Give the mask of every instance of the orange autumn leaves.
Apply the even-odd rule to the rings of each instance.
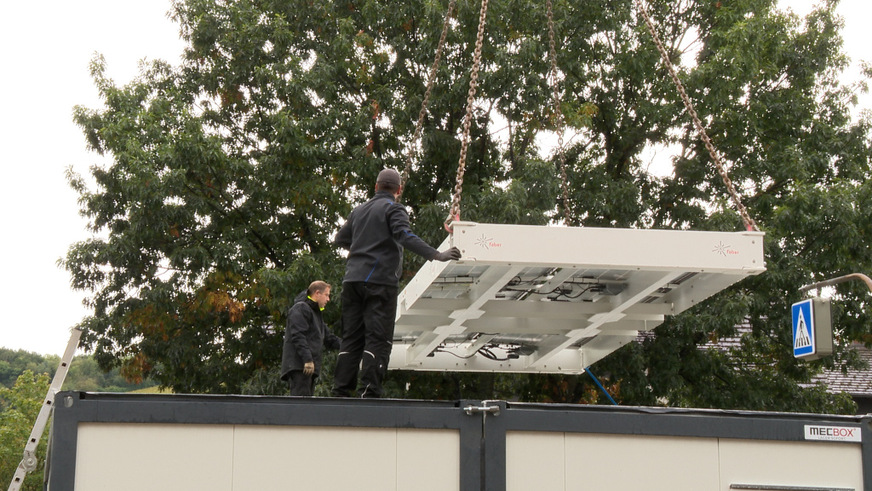
[[[233,330],[243,322],[248,305],[261,305],[270,296],[268,288],[256,281],[245,285],[238,274],[225,272],[214,272],[206,279],[201,287],[190,293],[179,293],[183,298],[181,302],[170,301],[163,303],[148,302],[141,307],[130,310],[124,318],[125,328],[133,330],[138,336],[151,339],[159,344],[181,342],[186,337],[182,327],[198,324],[214,326],[213,334],[218,337],[226,334],[227,329]],[[141,351],[141,347],[138,343],[128,348],[127,355],[121,365],[121,373],[128,380],[134,382],[150,371],[152,366],[149,356]]]

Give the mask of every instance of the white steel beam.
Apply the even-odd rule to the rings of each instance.
[[[547,267],[594,265],[600,268],[620,269],[632,265],[643,270],[672,269],[759,273],[765,270],[762,251],[763,232],[727,232],[602,228],[558,227],[488,224],[465,222],[454,222],[453,245],[460,249],[465,261],[532,264]]]
[[[473,300],[467,308],[452,311],[448,316],[452,322],[446,326],[441,326],[434,330],[431,334],[422,336],[420,341],[413,343],[406,355],[408,363],[412,363],[428,355],[440,345],[449,335],[462,333],[466,331],[464,323],[471,319],[477,319],[485,312],[479,309],[488,301],[493,299],[494,295],[501,289],[503,285],[516,275],[520,268],[516,267],[496,267],[488,270],[470,291],[470,296]]]
[[[532,367],[544,365],[553,356],[584,338],[591,337],[602,331],[602,327],[607,324],[620,321],[627,315],[623,312],[682,273],[670,272],[660,276],[659,281],[653,281],[645,285],[636,285],[635,290],[625,294],[619,303],[615,305],[611,311],[591,316],[584,328],[571,332],[552,346],[542,346],[533,356]]]

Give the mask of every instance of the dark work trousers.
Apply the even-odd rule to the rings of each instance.
[[[302,370],[292,370],[290,373],[289,383],[290,393],[291,396],[312,396],[314,387],[314,376],[304,374]]]
[[[350,397],[357,387],[360,397],[382,397],[382,382],[386,372],[391,351],[397,302],[398,287],[357,282],[348,282],[344,284],[341,298],[342,310],[343,334],[336,366],[334,379],[333,396]],[[356,384],[360,374],[360,387]]]

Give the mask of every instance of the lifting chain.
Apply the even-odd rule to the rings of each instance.
[[[486,17],[488,0],[482,0],[473,63],[467,100],[467,106],[463,126],[463,133],[455,186],[454,195],[449,214],[444,223],[445,229],[452,233],[451,222],[459,220],[461,196],[469,138],[470,127],[476,91]]]
[[[646,10],[641,0],[635,0],[636,5],[644,20],[664,63],[668,70],[673,81],[677,88],[686,109],[691,116],[695,126],[711,157],[715,163],[718,171],[731,197],[743,220],[745,226],[748,231],[759,231],[756,222],[750,217],[724,167],[713,145],[680,80],[677,74]]]
[[[422,132],[423,123],[428,107],[437,70],[439,66],[448,29],[453,11],[456,4],[456,0],[450,0],[446,14],[436,52],[434,61],[429,71],[427,85],[422,104],[418,117],[413,138],[409,146],[409,151],[407,155],[405,168],[401,176],[401,185],[404,186],[410,174],[415,148]]]
[[[568,180],[566,170],[566,160],[564,148],[563,134],[564,130],[564,119],[561,106],[561,100],[559,96],[556,54],[552,0],[546,0],[549,41],[549,53],[551,65],[551,72],[552,82],[555,125],[558,138],[558,155],[560,175],[562,184],[562,205],[565,223],[569,227],[572,223],[570,213],[569,201]]]

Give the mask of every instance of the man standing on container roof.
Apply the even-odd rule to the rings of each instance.
[[[400,174],[392,169],[384,169],[378,175],[375,188],[376,193],[370,200],[354,209],[335,237],[335,244],[349,251],[341,298],[342,310],[343,335],[334,376],[333,396],[350,397],[357,387],[360,397],[382,397],[382,382],[386,372],[392,347],[399,281],[402,270],[402,259],[404,247],[429,260],[447,261],[460,259],[461,253],[455,246],[441,253],[411,232],[408,213],[404,207],[396,201],[402,192]],[[361,382],[358,388],[358,374]]]
[[[333,334],[323,322],[322,312],[330,299],[331,284],[318,280],[313,282],[295,298],[293,306],[289,310],[284,338],[281,371],[281,379],[289,383],[290,396],[312,396],[314,392],[314,384],[320,373],[322,362],[322,347],[326,346],[331,349],[339,349],[341,340]]]

